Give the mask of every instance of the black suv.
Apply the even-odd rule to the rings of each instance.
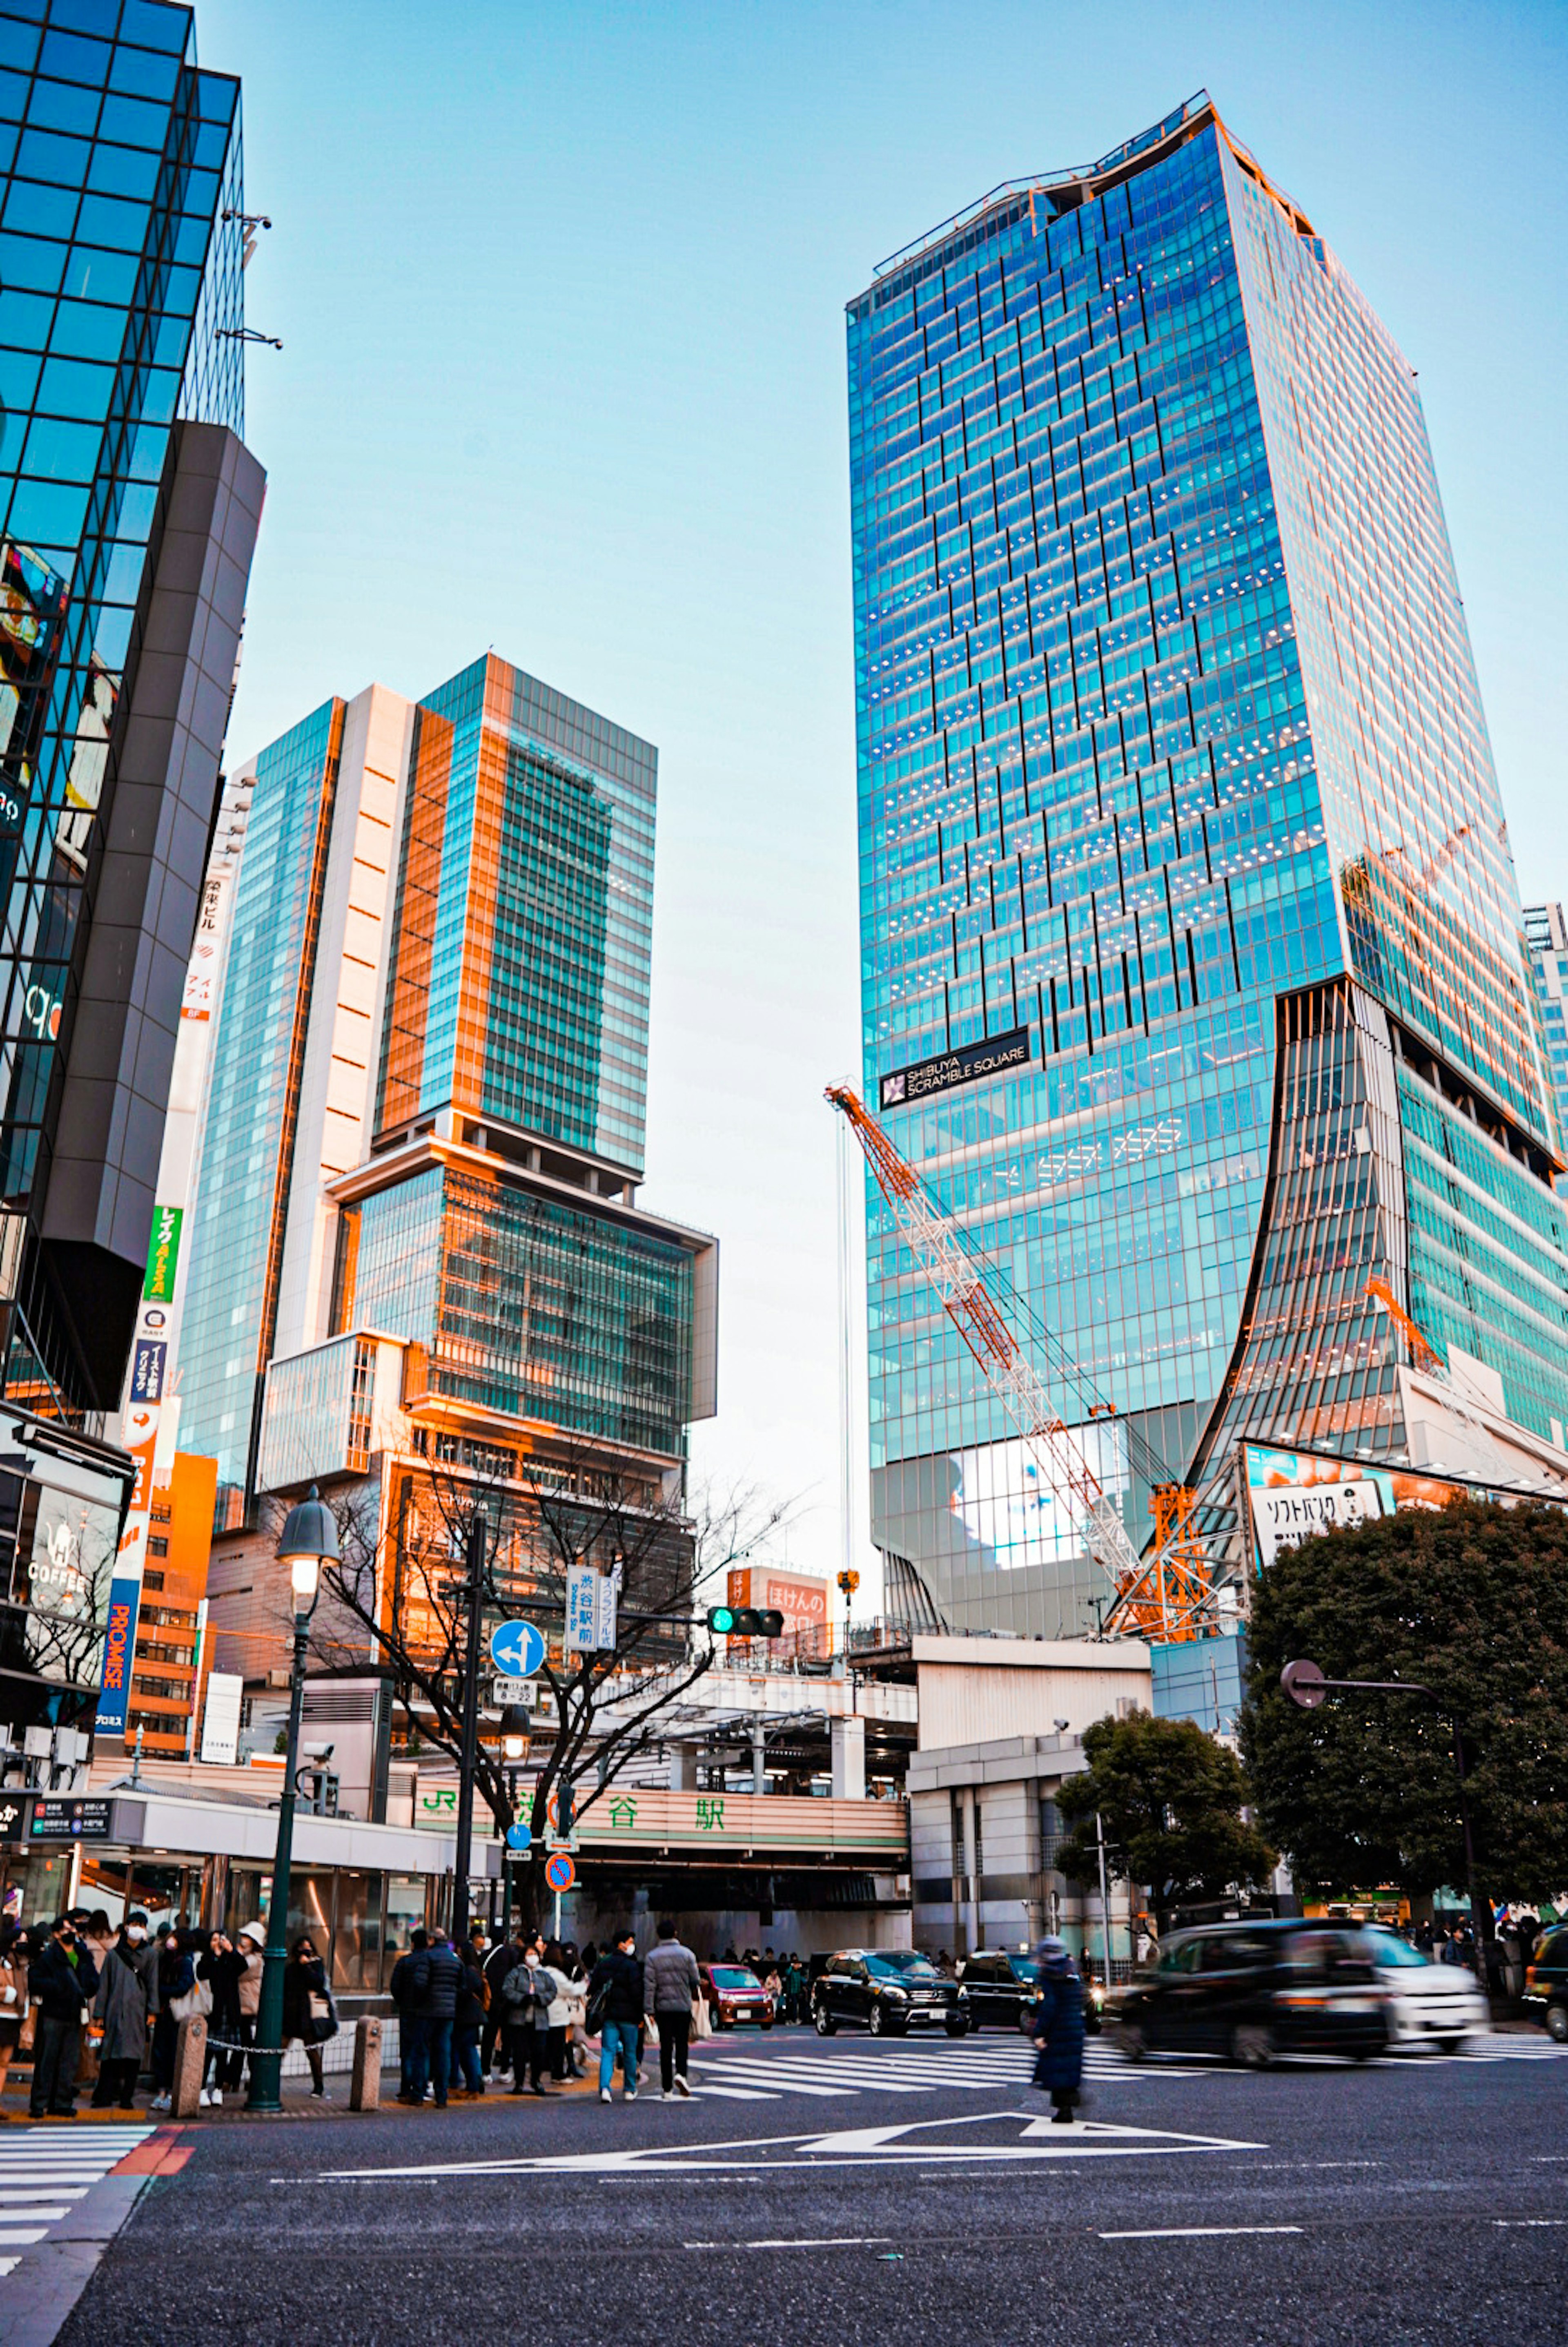
[[[1526,1970],[1523,2003],[1532,2017],[1541,2020],[1552,2039],[1560,2044],[1568,2043],[1568,1929],[1553,1929],[1543,1934],[1537,1943],[1532,1962]]]
[[[959,1963],[956,1973],[966,1993],[971,2027],[1000,2025],[1026,2030],[1030,2010],[1039,1998],[1036,1964],[1031,1954],[981,1951]]]
[[[1113,1994],[1106,2012],[1124,2054],[1136,2061],[1151,2049],[1219,2054],[1251,2066],[1267,2066],[1278,2053],[1335,2052],[1360,2061],[1381,2051],[1387,2040],[1380,1983],[1365,1938],[1356,1927],[1314,1918],[1249,1922],[1179,1933],[1166,1943],[1156,1968]]]
[[[961,1984],[940,1974],[927,1958],[916,1952],[851,1949],[835,1952],[826,1963],[811,1989],[812,2020],[820,2035],[832,2035],[841,2023],[865,2024],[873,2035],[902,2035],[912,2026],[944,2025],[949,2036],[962,2036],[969,2029],[967,1999]]]

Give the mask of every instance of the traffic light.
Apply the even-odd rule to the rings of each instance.
[[[712,1635],[743,1638],[775,1639],[784,1635],[785,1618],[781,1611],[775,1609],[735,1608],[721,1605],[708,1609],[707,1626]]]

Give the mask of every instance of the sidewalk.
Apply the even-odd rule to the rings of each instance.
[[[78,2123],[193,2127],[219,2127],[249,2121],[257,2125],[270,2123],[247,2113],[242,2086],[218,2108],[205,2107],[187,2118],[175,2120],[168,2111],[149,2111],[144,2099],[135,2110],[91,2109],[88,2098],[79,2098],[76,2118],[31,2118],[25,2096],[8,2092],[0,2102],[0,2126],[47,2126],[66,2129]],[[290,2093],[294,2081],[286,2079],[282,2118],[306,2120],[387,2116],[413,2122],[443,2116],[431,2101],[413,2106],[396,2100],[397,2072],[383,2072],[382,2098],[375,2113],[350,2112],[347,2077],[340,2075],[337,2091],[319,2098],[308,2092]],[[502,2081],[490,2082],[483,2097],[453,2094],[448,2107],[453,2111],[517,2105],[535,2107],[539,2100],[597,2095],[596,2066],[587,2078],[557,2085],[548,2097],[513,2094]]]

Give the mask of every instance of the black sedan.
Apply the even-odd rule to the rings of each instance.
[[[873,2035],[902,2035],[911,2027],[944,2026],[949,2036],[962,2036],[969,2029],[967,1998],[961,1984],[940,1974],[929,1960],[915,1952],[850,1949],[834,1952],[814,1983],[811,1994],[812,2018],[819,2035],[832,2035],[842,2023],[867,2026]]]
[[[1026,2030],[1031,2008],[1038,2000],[1037,1969],[1033,1957],[1027,1952],[981,1951],[962,1960],[957,1967],[957,1976],[967,1993],[969,2017],[972,2028],[993,2025]]]
[[[1152,2050],[1217,2054],[1250,2066],[1267,2066],[1278,2054],[1332,2051],[1360,2061],[1380,2051],[1387,2040],[1379,1981],[1359,1932],[1319,1919],[1250,1922],[1184,1932],[1166,1943],[1156,1968],[1113,1994],[1107,2012],[1123,2053],[1135,2062]]]

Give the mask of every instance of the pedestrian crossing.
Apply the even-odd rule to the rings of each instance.
[[[780,2100],[792,2096],[830,2102],[867,2093],[905,2096],[1026,2086],[1032,2081],[1035,2052],[1028,2044],[1001,2038],[929,2045],[863,2041],[830,2053],[815,2047],[752,2053],[727,2046],[723,2054],[692,2052],[692,2081],[705,2099],[750,2102]],[[1136,2065],[1126,2061],[1111,2042],[1089,2040],[1084,2053],[1084,2086],[1142,2086],[1170,2079],[1203,2075],[1244,2079],[1257,2075],[1223,2064],[1156,2056]],[[1568,2059],[1568,2049],[1542,2037],[1499,2033],[1472,2039],[1459,2057],[1404,2053],[1379,2057],[1369,2066],[1411,2069],[1434,2060],[1528,2061]],[[1336,2056],[1297,2058],[1339,2066]]]
[[[22,2253],[46,2239],[52,2228],[62,2221],[132,2148],[155,2131],[149,2127],[80,2124],[69,2126],[27,2125],[0,2128],[0,2277],[9,2273],[19,2264]]]

